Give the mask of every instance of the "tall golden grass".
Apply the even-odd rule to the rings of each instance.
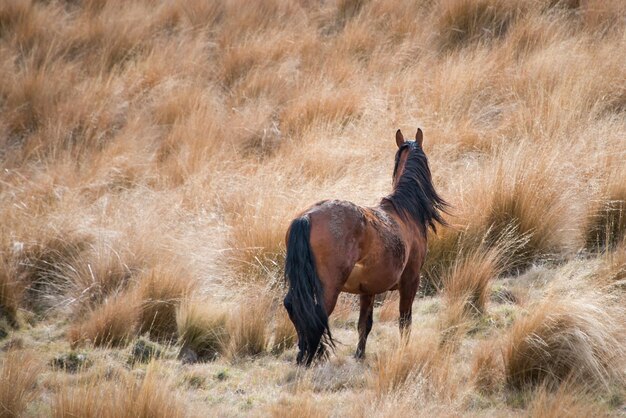
[[[185,417],[188,413],[185,404],[181,401],[176,392],[168,388],[172,382],[161,376],[157,366],[150,364],[143,379],[137,381],[133,375],[122,375],[120,382],[92,381],[78,387],[63,387],[52,402],[51,416],[58,417],[91,416],[112,417]]]
[[[6,348],[24,345],[42,359],[74,346],[106,368],[108,361],[126,368],[127,344],[141,334],[159,344],[192,349],[207,364],[178,366],[173,358],[154,360],[172,375],[190,368],[213,379],[205,392],[176,393],[190,409],[169,402],[152,371],[143,382],[106,374],[87,385],[83,369],[62,388],[52,383],[63,370],[45,372],[35,390],[27,367],[22,382],[2,395],[13,412],[57,415],[192,414],[210,404],[226,416],[260,412],[323,415],[330,410],[316,404],[328,402],[343,415],[364,415],[370,405],[383,416],[414,413],[418,404],[431,414],[508,414],[507,399],[528,392],[536,399],[524,405],[525,413],[557,416],[564,410],[595,411],[605,393],[623,391],[623,342],[615,300],[624,301],[626,106],[626,69],[621,52],[626,49],[626,6],[622,0],[446,0],[441,2],[404,0],[338,0],[316,4],[294,0],[230,1],[65,1],[1,0],[0,6],[0,334],[7,337]],[[305,392],[293,367],[295,332],[276,301],[281,295],[285,229],[300,209],[323,198],[340,198],[371,206],[390,191],[394,152],[393,131],[422,127],[435,186],[452,206],[451,225],[430,236],[421,294],[435,299],[414,302],[413,340],[395,346],[397,302],[392,295],[379,311],[371,336],[371,358],[349,372],[371,375],[371,384],[340,389],[356,406],[339,405],[334,390]],[[338,359],[348,356],[357,337],[352,325],[354,307],[346,302],[337,312]],[[506,306],[488,300],[494,280],[499,286],[524,288],[524,301]],[[570,292],[549,291],[563,264],[586,271],[569,277]],[[583,380],[603,390],[592,394],[588,410],[575,400]],[[15,368],[14,352],[2,350],[0,356],[7,371]],[[625,402],[617,395],[608,412]],[[498,323],[500,313],[516,320]]]
[[[199,359],[212,360],[218,356],[227,353],[230,337],[230,331],[228,325],[228,316],[226,311],[212,301],[208,300],[204,301],[188,301],[180,306],[176,316],[178,331],[177,329],[181,344],[181,356],[191,355],[191,359],[195,360],[195,356]],[[193,353],[186,353],[190,349]]]
[[[19,351],[11,350],[3,356],[2,367],[0,375],[0,414],[4,417],[17,417],[25,415],[29,402],[33,401],[39,394],[39,389],[37,385],[38,378],[43,369],[42,362],[35,353],[26,351]]]
[[[506,383],[516,388],[540,384],[557,385],[571,378],[587,387],[607,387],[615,381],[622,385],[625,378],[622,366],[626,354],[624,339],[626,335],[622,321],[623,309],[615,306],[605,298],[591,294],[570,298],[566,297],[559,299],[550,296],[533,309],[529,315],[516,322],[510,332],[504,351]]]

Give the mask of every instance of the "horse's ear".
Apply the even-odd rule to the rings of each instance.
[[[398,129],[396,133],[396,143],[399,149],[405,142],[405,141],[402,133],[400,129]]]
[[[417,144],[421,147],[422,147],[423,139],[423,133],[421,129],[422,128],[418,128],[416,133],[415,140]]]

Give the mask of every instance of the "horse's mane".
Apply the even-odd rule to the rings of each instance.
[[[424,234],[429,226],[436,233],[436,222],[443,226],[448,226],[441,213],[447,213],[448,203],[438,195],[434,188],[427,158],[421,147],[414,142],[405,142],[396,153],[393,178],[395,178],[402,152],[405,148],[409,148],[404,170],[391,195],[383,198],[383,202],[387,201],[391,203],[399,215],[417,222],[424,227]]]

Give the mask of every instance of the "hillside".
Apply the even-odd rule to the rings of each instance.
[[[133,0],[1,0],[0,17],[0,416],[109,417],[239,416],[366,417],[443,416],[620,416],[626,414],[626,3],[621,0],[257,0]],[[318,200],[336,198],[372,206],[390,192],[398,127],[410,138],[418,126],[424,131],[424,146],[437,190],[451,205],[448,226],[431,235],[409,342],[399,340],[397,293],[389,292],[377,302],[365,361],[352,358],[357,341],[358,298],[343,293],[330,322],[338,346],[331,358],[308,369],[296,366],[295,332],[282,306],[285,231],[296,213]]]

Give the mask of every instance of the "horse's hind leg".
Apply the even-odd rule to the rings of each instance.
[[[419,283],[419,278],[416,279],[412,278],[402,278],[399,288],[400,297],[399,308],[399,326],[401,337],[407,337],[410,335],[410,331],[412,319],[412,306],[417,290]]]
[[[358,359],[364,359],[366,343],[368,336],[373,324],[373,317],[374,295],[360,295],[360,314],[358,323],[359,339],[358,345],[354,356]]]

